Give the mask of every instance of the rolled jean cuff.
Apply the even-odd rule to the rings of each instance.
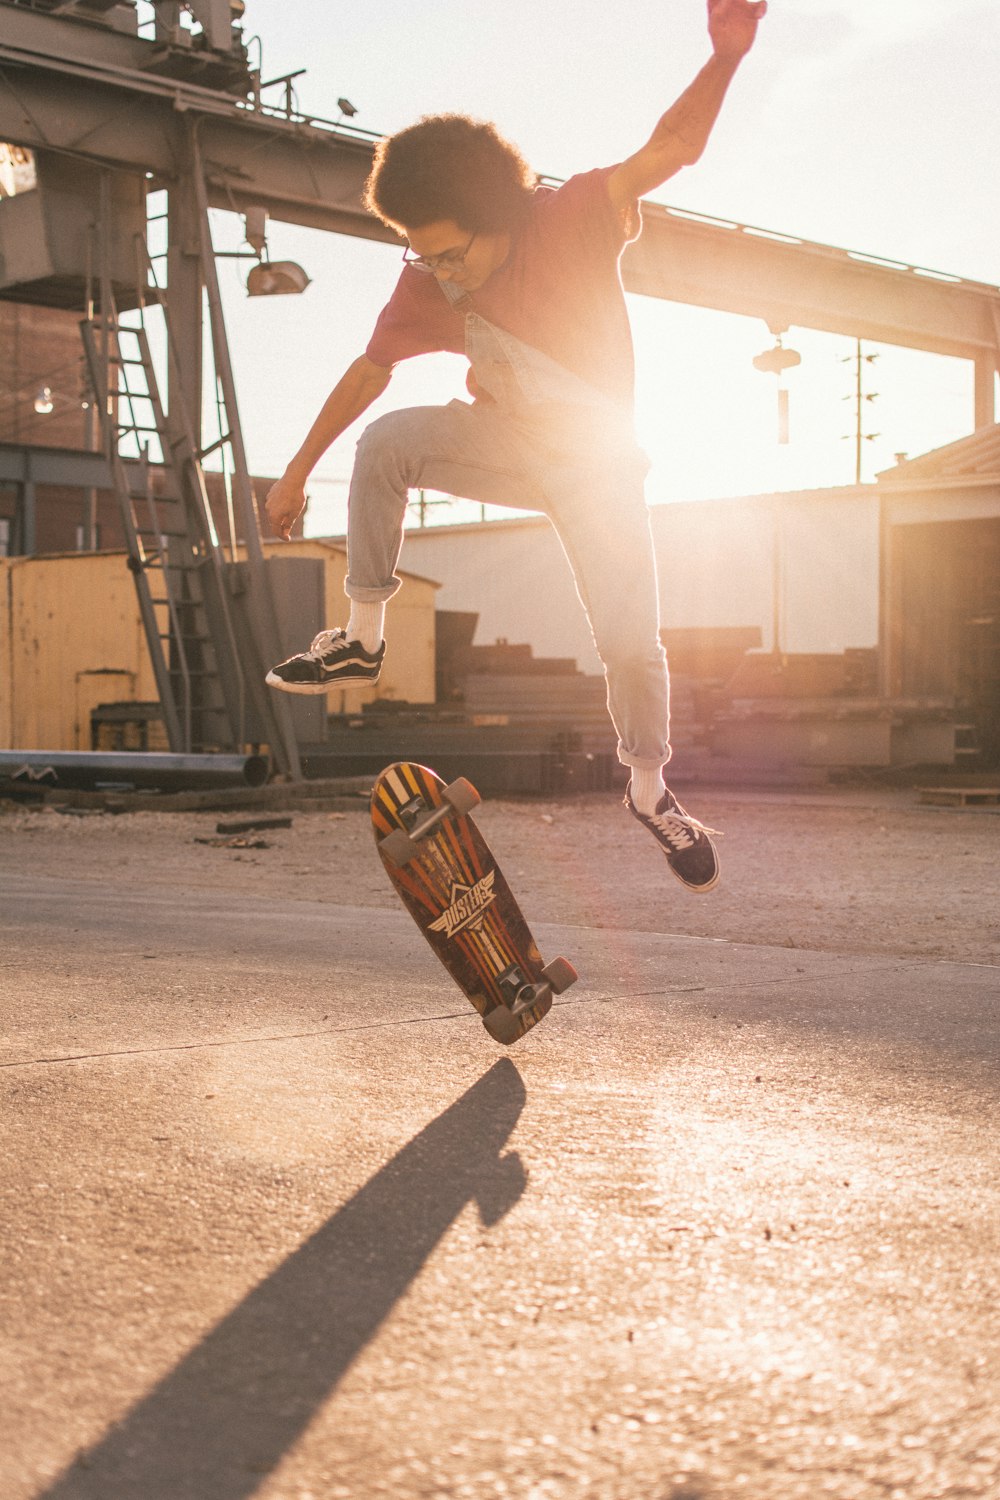
[[[348,578],[344,584],[345,593],[349,598],[360,603],[381,603],[390,600],[398,591],[402,585],[402,580],[394,576],[387,584],[380,586],[366,586],[357,584]]]
[[[618,753],[618,759],[621,764],[635,770],[646,771],[655,771],[669,763],[672,755],[672,749],[668,744],[665,748],[664,754],[655,758],[649,758],[630,754],[619,744]]]

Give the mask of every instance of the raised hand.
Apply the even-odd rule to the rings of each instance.
[[[716,57],[736,62],[748,52],[753,44],[758,24],[768,9],[766,0],[708,0],[708,29]]]

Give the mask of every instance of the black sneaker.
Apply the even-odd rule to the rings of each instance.
[[[638,811],[631,801],[631,781],[625,793],[624,805],[657,839],[675,876],[690,890],[699,893],[713,889],[720,877],[718,856],[711,835],[718,832],[706,827],[687,813],[668,788],[657,804],[655,814],[648,816]]]
[[[384,640],[376,653],[367,652],[358,640],[348,640],[344,629],[334,629],[318,633],[307,651],[295,655],[271,669],[264,680],[269,686],[288,692],[306,694],[320,693],[345,683],[378,681],[385,652]]]

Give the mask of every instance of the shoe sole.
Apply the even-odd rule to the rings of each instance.
[[[696,885],[690,883],[676,871],[667,858],[668,867],[671,873],[686,889],[695,894],[708,893],[717,887],[721,878],[721,870],[717,867],[716,872],[712,879],[708,882]]]
[[[342,685],[374,684],[378,680],[379,672],[373,676],[352,674],[335,677],[324,683],[293,683],[287,682],[271,671],[265,678],[266,685],[288,693],[304,695],[315,695],[328,692]]]

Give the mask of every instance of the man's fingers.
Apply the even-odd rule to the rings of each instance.
[[[271,534],[287,541],[291,540],[292,528],[305,506],[305,496],[301,490],[283,481],[278,481],[269,492],[264,507],[271,529]]]

